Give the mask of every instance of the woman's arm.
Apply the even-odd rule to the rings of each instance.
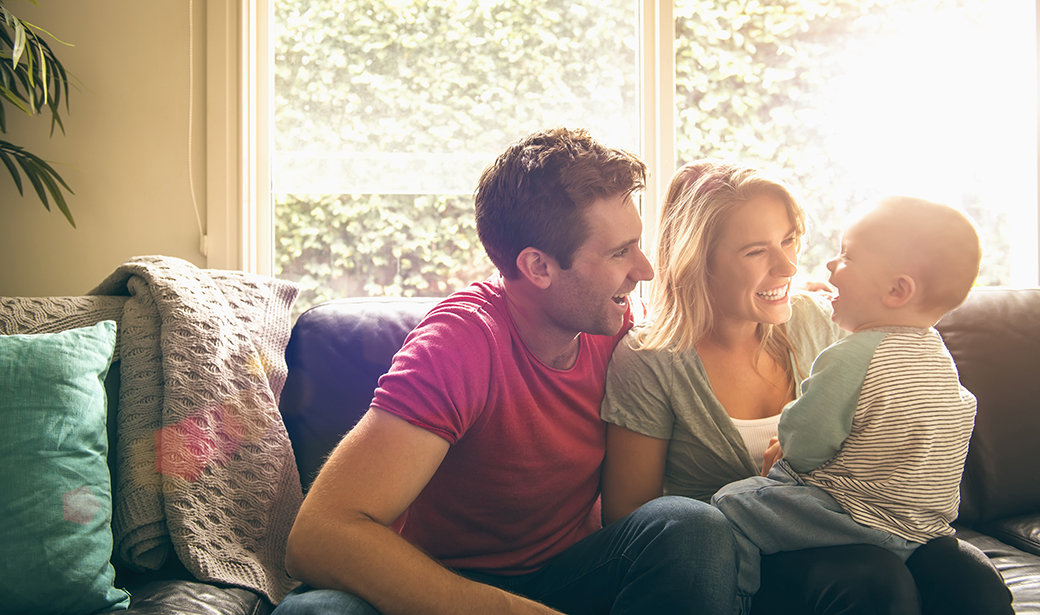
[[[645,503],[662,495],[663,491],[665,462],[668,445],[668,440],[650,437],[608,422],[607,429],[606,454],[604,460],[601,480],[603,525],[608,525],[634,511]]]

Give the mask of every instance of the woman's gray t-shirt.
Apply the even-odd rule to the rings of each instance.
[[[729,416],[713,393],[704,368],[695,350],[677,354],[669,350],[634,350],[632,346],[638,327],[627,334],[614,351],[609,367],[601,415],[604,420],[644,435],[669,440],[664,479],[664,494],[681,495],[707,501],[721,487],[731,482],[759,474],[762,460],[753,460]],[[814,359],[823,349],[847,334],[832,322],[829,302],[817,293],[792,293],[792,316],[787,326],[801,373],[799,381],[807,375]]]

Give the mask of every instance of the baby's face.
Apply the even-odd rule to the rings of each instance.
[[[844,329],[853,332],[882,324],[881,319],[887,314],[882,300],[888,290],[893,272],[892,268],[893,256],[890,250],[890,242],[886,241],[885,226],[882,221],[869,214],[852,223],[843,234],[840,253],[826,264],[830,273],[829,282],[838,291],[832,299],[832,320]]]

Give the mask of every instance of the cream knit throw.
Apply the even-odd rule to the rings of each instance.
[[[284,571],[285,542],[303,496],[291,446],[276,404],[288,371],[283,358],[291,327],[289,311],[299,289],[289,282],[239,272],[202,270],[181,259],[151,256],[130,259],[89,294],[95,297],[4,299],[0,304],[0,326],[4,333],[40,333],[87,325],[109,318],[119,321],[120,396],[117,414],[117,466],[113,520],[114,551],[123,562],[139,570],[158,570],[172,551],[199,580],[229,584],[256,590],[276,604],[296,585]]]
[[[120,396],[117,418],[117,478],[113,530],[116,552],[127,564],[143,570],[160,568],[171,546],[184,564],[199,580],[226,583],[257,590],[276,604],[296,585],[284,571],[285,542],[303,496],[290,442],[276,404],[287,374],[284,353],[291,327],[289,310],[298,292],[296,285],[267,277],[229,271],[201,270],[181,259],[154,256],[130,259],[88,295],[128,295],[120,323]]]

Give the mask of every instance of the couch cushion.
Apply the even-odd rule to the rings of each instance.
[[[45,613],[85,614],[121,606],[129,601],[126,593],[113,587],[111,515],[111,483],[107,461],[108,447],[104,381],[113,356],[116,339],[116,322],[104,321],[93,326],[46,334],[0,336],[0,430],[5,439],[0,455],[0,549],[4,554],[0,579],[4,608],[16,613]]]
[[[1013,606],[1017,615],[1040,615],[1040,558],[1003,543],[993,537],[968,529],[959,528],[956,535],[959,539],[969,542],[981,550],[1000,573],[1013,596]]]
[[[1040,351],[1040,289],[975,289],[963,305],[946,316],[937,326],[957,364],[962,384],[977,396],[978,410],[961,486],[960,523],[970,525],[1033,513],[1040,513],[1040,456],[1036,455],[1034,445],[1036,434],[1040,433],[1040,375],[1036,361]]]
[[[153,582],[133,590],[133,599],[127,615],[258,615],[270,613],[274,608],[268,602],[258,595],[246,589],[208,584],[189,580],[170,580]]]
[[[1033,554],[1040,555],[1040,514],[1032,514],[999,520],[976,526],[979,530],[1019,549]]]
[[[288,374],[279,405],[295,454],[302,484],[307,489],[330,451],[368,409],[380,376],[388,370],[394,356],[408,334],[440,299],[436,298],[365,298],[332,301],[312,308],[300,316],[294,327],[286,351]]]

